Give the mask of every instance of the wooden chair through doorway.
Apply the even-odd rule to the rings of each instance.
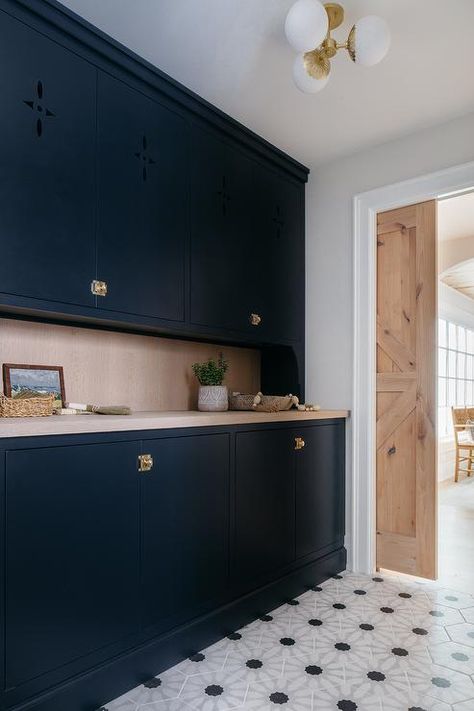
[[[474,471],[474,439],[472,435],[474,434],[474,408],[465,407],[461,408],[452,407],[452,416],[454,429],[456,450],[455,453],[455,466],[454,481],[458,483],[459,473],[465,473],[469,478]],[[465,468],[462,468],[461,464],[465,464]]]

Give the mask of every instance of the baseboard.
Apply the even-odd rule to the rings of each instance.
[[[299,595],[311,587],[344,570],[346,566],[346,548],[340,549],[304,566],[212,612],[149,642],[73,679],[36,699],[10,708],[13,711],[96,711],[108,701],[117,697],[198,651],[215,642],[293,597]]]

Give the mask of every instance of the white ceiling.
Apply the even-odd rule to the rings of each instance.
[[[438,239],[441,241],[447,241],[471,237],[474,237],[474,192],[438,201]]]
[[[452,267],[444,272],[441,278],[443,282],[471,299],[474,299],[474,258],[472,258]]]
[[[469,112],[474,110],[474,85],[472,74],[474,51],[472,32],[474,25],[474,0],[345,0],[346,22],[334,35],[342,42],[355,19],[367,14],[379,14],[388,20],[392,33],[392,48],[387,58],[379,66],[369,69],[354,66],[343,52],[333,63],[333,72],[328,86],[318,95],[303,95],[293,85],[291,75],[293,54],[283,35],[284,17],[294,0],[62,0],[65,5],[197,93],[310,167]]]

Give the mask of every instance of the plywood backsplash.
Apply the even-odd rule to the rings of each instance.
[[[223,353],[231,364],[225,381],[229,389],[256,393],[260,388],[260,354],[258,350],[190,342],[164,338],[7,319],[0,319],[0,363],[22,363],[52,365],[62,365],[64,369],[66,396],[69,401],[103,404],[125,404],[136,410],[196,410],[198,386],[191,369],[191,364]]]

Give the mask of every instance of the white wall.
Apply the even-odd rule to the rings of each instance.
[[[474,160],[474,113],[455,120],[417,133],[320,167],[311,174],[307,192],[307,295],[306,299],[307,357],[307,399],[327,407],[350,408],[352,400],[352,215],[352,199],[354,195],[371,189]]]
[[[353,306],[352,262],[353,258],[352,199],[355,194],[474,160],[474,112],[455,120],[436,126],[339,160],[320,167],[311,174],[307,192],[307,239],[306,354],[307,358],[306,399],[330,408],[352,408]],[[350,512],[351,490],[350,451],[347,453],[347,532],[351,530]],[[351,543],[349,537],[346,541],[350,567]]]

